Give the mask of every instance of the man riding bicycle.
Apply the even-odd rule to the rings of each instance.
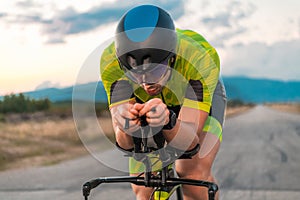
[[[150,127],[160,127],[169,146],[189,152],[191,159],[182,159],[176,160],[176,171],[179,177],[217,182],[212,173],[212,165],[218,151],[222,137],[222,130],[226,100],[224,88],[219,80],[220,70],[219,58],[215,49],[199,34],[190,30],[175,29],[174,23],[170,15],[159,7],[151,5],[141,5],[130,10],[122,17],[117,26],[115,41],[106,48],[101,57],[101,76],[108,98],[116,139],[117,146],[124,151],[131,152],[134,146],[134,138],[132,137],[141,125],[141,117],[146,115],[146,120]],[[207,193],[197,186],[183,186],[184,199],[189,200],[207,199]],[[153,189],[142,186],[131,185],[138,200],[148,199]],[[139,173],[139,162],[130,158],[130,174]],[[199,152],[199,143],[201,147]]]

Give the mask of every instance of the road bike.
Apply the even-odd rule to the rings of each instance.
[[[208,188],[208,196],[209,200],[214,200],[216,193],[218,190],[218,185],[214,183],[206,181],[191,179],[184,179],[179,177],[175,177],[174,160],[179,159],[190,159],[192,154],[190,152],[177,149],[166,144],[165,138],[163,137],[162,130],[152,136],[157,147],[156,149],[148,146],[148,140],[150,133],[155,132],[151,127],[147,126],[146,120],[144,118],[141,122],[141,127],[138,137],[134,136],[134,149],[132,153],[127,152],[127,156],[131,156],[136,160],[142,162],[145,170],[137,176],[127,176],[105,177],[96,178],[85,183],[82,188],[82,192],[85,200],[88,200],[91,190],[104,183],[130,183],[141,186],[150,187],[154,189],[149,199],[158,200],[168,200],[175,192],[177,200],[183,200],[182,185],[190,185]],[[153,170],[153,166],[159,163],[162,167],[158,170]],[[198,144],[196,152],[201,148]],[[125,129],[128,125],[128,121],[126,121]]]

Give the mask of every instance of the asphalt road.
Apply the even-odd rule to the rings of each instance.
[[[300,199],[300,115],[290,114],[278,112],[262,106],[258,106],[245,113],[226,120],[221,148],[216,160],[214,167],[214,171],[218,180],[221,189],[220,198],[226,200],[267,200]],[[81,186],[85,181],[98,176],[113,176],[125,174],[104,166],[91,156],[85,156],[85,157],[51,166],[0,172],[0,200],[53,200],[69,200],[82,199],[81,194]],[[125,184],[113,184],[111,185],[103,185],[98,189],[92,191],[92,199],[114,200],[117,199],[127,200],[135,199],[130,190],[130,186]],[[110,159],[118,165],[127,165],[123,163],[119,163],[113,151],[108,151],[101,153],[108,159]]]

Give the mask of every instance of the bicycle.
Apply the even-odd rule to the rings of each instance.
[[[191,159],[191,152],[186,152],[169,146],[165,146],[165,139],[161,131],[152,136],[157,146],[157,149],[150,148],[148,145],[148,137],[151,130],[145,119],[141,119],[141,128],[139,137],[133,137],[134,141],[134,152],[126,156],[132,156],[134,159],[143,163],[146,170],[137,176],[128,176],[106,177],[101,177],[85,182],[82,188],[82,192],[85,200],[88,200],[91,190],[103,183],[130,183],[142,186],[155,188],[154,189],[149,199],[158,200],[168,200],[174,193],[176,191],[177,200],[183,200],[183,196],[181,188],[181,185],[190,185],[208,188],[208,194],[209,200],[214,200],[216,192],[218,191],[218,186],[214,183],[206,181],[191,179],[185,179],[177,177],[174,177],[174,164],[170,161],[177,159]],[[153,171],[152,166],[160,161],[163,167],[158,171]],[[153,163],[151,156],[143,156],[144,152],[148,155],[152,152],[158,159]],[[128,120],[126,120],[125,127],[128,127]],[[200,147],[199,144],[197,147],[197,153]]]

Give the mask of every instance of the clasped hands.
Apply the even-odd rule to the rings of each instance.
[[[147,123],[152,127],[157,127],[166,125],[169,121],[169,111],[166,105],[162,101],[162,100],[158,98],[154,98],[142,104],[133,102],[128,102],[117,105],[111,108],[112,119],[114,120],[114,125],[118,126],[118,128],[124,132],[128,133],[132,133],[136,131],[140,128],[141,124],[140,120],[142,116],[145,116]],[[125,126],[126,122],[128,124],[125,131]]]

